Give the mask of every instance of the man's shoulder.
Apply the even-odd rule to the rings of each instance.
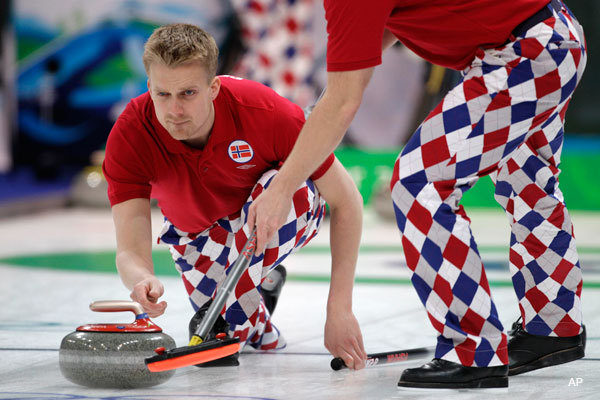
[[[130,100],[115,122],[112,128],[109,136],[109,140],[125,140],[129,142],[133,141],[137,143],[141,141],[145,141],[149,135],[139,133],[149,132],[151,136],[154,130],[151,115],[153,109],[151,100],[148,91]]]
[[[273,120],[273,116],[280,118],[290,117],[290,118],[303,120],[303,112],[301,108],[291,101],[279,95],[276,91],[265,85],[255,81],[227,75],[219,76],[221,82],[222,90],[234,113],[239,115],[245,111],[254,118],[260,115],[268,115],[270,120]]]
[[[113,131],[129,131],[131,130],[136,131],[143,127],[148,127],[153,125],[152,117],[153,109],[152,101],[148,92],[146,92],[136,97],[131,99],[119,115],[113,127]]]
[[[280,96],[272,89],[258,82],[251,80],[229,75],[220,75],[219,78],[221,81],[222,88],[229,102],[239,107],[245,107],[270,111],[276,108],[278,103],[286,100]]]
[[[152,107],[152,102],[148,91],[138,96],[131,99],[126,106],[119,116],[119,118],[125,118],[129,120],[144,120],[149,118],[149,111]]]

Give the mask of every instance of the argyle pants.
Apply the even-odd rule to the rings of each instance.
[[[439,332],[435,357],[469,366],[485,367],[508,364],[507,338],[497,312],[478,250],[470,228],[470,221],[460,203],[462,195],[482,176],[490,175],[495,183],[495,198],[505,210],[511,227],[510,248],[510,269],[525,328],[531,334],[553,336],[573,336],[580,333],[582,320],[581,305],[582,276],[571,221],[558,186],[559,165],[563,139],[564,116],[571,97],[585,67],[586,53],[583,32],[572,14],[565,7],[550,18],[503,46],[478,52],[472,64],[462,72],[463,78],[430,114],[411,138],[396,161],[391,186],[397,223],[402,233],[402,243],[412,282],[434,328]]]
[[[280,263],[288,256],[307,244],[317,233],[325,212],[325,203],[311,180],[307,180],[293,195],[293,205],[286,222],[267,246],[265,252],[259,256],[254,256],[250,265],[241,277],[234,290],[229,297],[221,314],[230,325],[229,335],[239,338],[242,345],[248,344],[255,348],[263,350],[285,347],[285,341],[271,321],[260,292],[260,285],[270,270]],[[229,268],[236,260],[248,237],[247,212],[254,199],[268,186],[277,171],[271,169],[261,177],[240,212],[221,219],[204,231],[196,234],[180,231],[166,218],[158,242],[168,244],[177,269],[180,273],[191,303],[195,311],[216,295],[216,291],[228,272]]]

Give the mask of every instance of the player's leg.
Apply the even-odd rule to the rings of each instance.
[[[435,328],[440,332],[436,357],[463,364],[484,367],[507,363],[506,338],[499,323],[486,281],[479,282],[471,276],[480,263],[468,259],[476,247],[468,229],[468,222],[457,203],[476,177],[495,171],[541,124],[546,122],[563,94],[570,95],[580,74],[577,65],[580,46],[561,43],[556,46],[565,46],[562,58],[550,51],[554,45],[553,29],[545,36],[546,21],[535,30],[536,37],[520,39],[500,48],[478,53],[476,60],[466,72],[464,81],[449,93],[441,104],[428,118],[399,158],[392,187],[398,224],[403,232],[403,242],[408,265],[413,271],[413,281]],[[413,378],[421,379],[430,372],[417,368]],[[435,364],[431,369],[451,370],[452,368]],[[549,79],[555,76],[559,77],[558,83]],[[466,273],[473,282],[464,279]],[[482,271],[479,278],[486,278]]]
[[[564,117],[571,97],[584,69],[586,58],[582,33],[574,17],[564,7],[545,27],[553,37],[534,65],[555,65],[555,70],[550,70],[536,81],[536,87],[547,92],[540,100],[544,112],[537,117],[536,126],[525,143],[519,147],[494,176],[496,183],[495,197],[506,211],[511,225],[510,267],[515,290],[519,301],[522,323],[514,332],[508,346],[511,375],[572,360],[583,356],[583,335],[581,305],[582,276],[570,216],[566,208],[563,196],[558,186],[559,165],[564,133]],[[561,89],[552,91],[547,89],[557,87]]]
[[[510,270],[521,313],[522,321],[514,330],[508,345],[511,375],[574,360],[583,357],[581,297],[582,277],[570,216],[565,206],[562,193],[558,187],[558,159],[562,141],[554,139],[562,137],[562,124],[558,116],[555,121],[533,135],[498,172],[496,179],[496,198],[506,211],[511,227],[510,250]],[[558,136],[550,132],[558,130]]]
[[[482,62],[469,70],[460,84],[450,91],[410,139],[396,162],[392,182],[392,195],[398,225],[403,235],[402,242],[407,264],[412,273],[411,279],[434,327],[439,333],[435,357],[467,366],[489,367],[507,364],[506,338],[490,293],[488,282],[466,212],[459,203],[464,193],[474,185],[480,176],[492,171],[501,159],[508,137],[495,134],[498,123],[510,124],[510,119],[502,114],[498,93],[505,84],[500,83],[498,92],[490,92],[484,81],[501,79]]]
[[[285,279],[285,269],[280,269],[280,264],[290,255],[308,243],[317,233],[325,213],[325,203],[312,181],[308,180],[297,189],[293,197],[293,205],[284,224],[279,230],[271,242],[267,244],[264,253],[253,259],[250,266],[239,281],[247,283],[236,288],[236,296],[240,295],[243,299],[243,304],[238,300],[236,304],[232,295],[227,303],[232,302],[232,311],[237,310],[249,316],[247,323],[236,325],[236,334],[247,337],[248,344],[256,348],[264,349],[279,348],[285,344],[278,331],[271,323],[269,307],[274,307],[273,296],[278,289],[270,279]],[[251,195],[242,209],[239,217],[228,223],[234,232],[238,250],[242,247],[247,237],[247,211],[254,200],[270,183],[276,174],[277,170],[271,170],[264,174],[254,188]],[[263,285],[268,292],[266,296],[262,296]],[[261,304],[257,306],[250,299],[258,300]]]
[[[256,348],[267,349],[284,347],[285,343],[278,331],[271,323],[269,310],[260,292],[261,284],[273,269],[283,261],[287,256],[307,243],[316,235],[324,214],[324,203],[312,182],[308,181],[299,188],[294,196],[294,206],[289,215],[287,221],[262,255],[253,257],[251,264],[241,277],[234,292],[227,301],[223,316],[228,324],[230,335],[238,337],[244,346],[246,342]],[[212,227],[198,234],[190,234],[179,230],[166,220],[159,240],[169,245],[177,268],[181,273],[184,284],[194,309],[198,311],[208,303],[218,289],[218,285],[225,277],[227,268],[234,263],[247,239],[246,213],[251,203],[275,175],[276,171],[266,172],[254,188],[251,195],[240,212],[217,221]]]

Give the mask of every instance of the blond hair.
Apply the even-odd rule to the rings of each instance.
[[[155,62],[160,62],[169,67],[176,67],[188,62],[197,61],[201,63],[206,70],[208,75],[209,81],[216,75],[219,51],[214,38],[204,30],[196,26],[189,24],[178,23],[162,26],[156,29],[148,39],[144,47],[143,62],[147,74],[151,64]]]

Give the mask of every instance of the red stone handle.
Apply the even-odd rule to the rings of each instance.
[[[115,312],[130,311],[134,313],[137,317],[145,313],[143,307],[138,303],[134,301],[118,300],[102,300],[100,301],[95,301],[90,304],[89,307],[92,311],[101,312]]]

